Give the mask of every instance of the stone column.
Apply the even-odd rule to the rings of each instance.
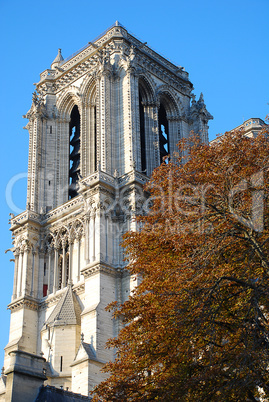
[[[112,68],[108,59],[103,59],[100,63],[99,71],[98,76],[98,95],[97,99],[99,100],[98,114],[99,122],[98,132],[99,144],[99,150],[98,154],[100,166],[101,170],[108,173],[112,174],[111,168],[112,164],[112,157],[111,152],[112,150],[111,137],[111,80]]]
[[[19,252],[18,265],[18,273],[17,290],[17,297],[20,297],[21,295],[22,284],[22,280],[23,262],[23,251],[21,248]]]
[[[54,275],[53,288],[53,292],[54,294],[57,290],[58,286],[57,287],[58,270],[58,249],[56,248],[54,248]]]
[[[77,242],[77,258],[78,256],[77,263],[77,282],[79,282],[80,278],[80,253],[81,241],[81,237],[78,237]]]
[[[144,106],[145,130],[145,136],[146,158],[146,174],[149,176],[152,172],[160,163],[159,144],[158,121],[158,109],[156,104],[148,104]]]
[[[90,262],[94,262],[96,258],[95,249],[95,228],[96,230],[95,221],[95,212],[94,210],[91,214],[90,221]]]
[[[180,139],[179,126],[179,119],[175,117],[171,116],[167,116],[168,124],[168,129],[169,149],[169,153],[172,159],[175,152],[179,152],[178,151],[177,145]]]
[[[34,294],[34,283],[35,267],[35,257],[36,253],[35,250],[32,250],[32,268],[31,283],[31,287],[30,294],[33,298]]]
[[[19,251],[16,249],[14,252],[15,259],[14,270],[14,276],[13,291],[12,300],[14,300],[17,296],[18,277],[18,273],[19,255]]]
[[[73,240],[70,236],[69,238],[69,268],[69,272],[68,283],[72,283],[73,281]]]
[[[47,295],[49,295],[51,291],[51,258],[52,250],[50,246],[49,245],[48,252],[48,284]]]
[[[25,248],[23,257],[22,272],[22,295],[24,295],[27,293],[27,289],[29,292],[28,285],[28,274],[30,274],[30,270],[28,266],[29,262],[29,256],[31,249],[28,245]]]
[[[61,288],[64,288],[66,285],[66,271],[67,273],[66,266],[66,254],[65,252],[66,242],[64,238],[62,241],[62,248],[63,252],[62,259],[62,273]]]
[[[89,243],[90,239],[89,238],[89,230],[90,220],[90,216],[87,214],[85,217],[85,241],[84,256],[86,264],[90,263],[89,262]]]

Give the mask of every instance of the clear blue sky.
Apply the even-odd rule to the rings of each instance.
[[[198,96],[203,92],[207,108],[214,118],[210,123],[210,138],[237,126],[250,117],[259,117],[263,119],[269,112],[269,57],[268,53],[269,33],[268,23],[269,7],[269,0],[194,0],[190,1],[182,0],[159,1],[155,0],[118,1],[108,0],[99,1],[83,0],[49,0],[42,2],[30,0],[0,0],[0,23],[1,57],[0,70],[1,84],[0,101],[1,135],[1,227],[0,258],[1,262],[0,301],[0,366],[3,361],[3,348],[8,343],[9,323],[9,312],[5,309],[11,298],[13,277],[13,263],[9,262],[12,253],[3,254],[11,245],[11,238],[8,224],[9,212],[15,212],[13,204],[24,211],[26,202],[26,178],[22,179],[14,186],[11,196],[6,197],[7,184],[17,175],[25,176],[27,170],[28,148],[28,132],[22,128],[28,122],[21,117],[30,109],[34,82],[39,81],[39,74],[48,67],[56,56],[58,47],[62,48],[63,57],[67,57],[92,40],[117,20],[140,39],[147,42],[149,46],[175,63],[185,67],[195,88],[194,93]]]

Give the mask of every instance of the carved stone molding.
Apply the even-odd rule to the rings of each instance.
[[[115,276],[117,273],[117,269],[111,266],[102,263],[99,263],[95,264],[91,264],[90,266],[86,266],[81,272],[81,273],[84,277],[84,279],[86,279],[91,276],[97,273],[103,272],[109,275]]]
[[[8,305],[8,309],[10,309],[12,313],[13,312],[23,308],[26,308],[37,311],[39,307],[39,305],[38,301],[35,300],[28,297],[22,297],[24,298],[17,299]]]

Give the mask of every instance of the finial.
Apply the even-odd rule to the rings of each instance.
[[[199,98],[199,102],[204,103],[204,99],[202,91]]]
[[[115,26],[119,26],[119,22],[120,21],[116,20]]]
[[[52,70],[54,68],[56,67],[54,66],[59,66],[59,65],[64,59],[61,53],[61,48],[58,48],[58,53],[56,57],[51,65]]]
[[[84,333],[81,333],[81,342],[84,342]]]

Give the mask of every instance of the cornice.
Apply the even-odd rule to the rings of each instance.
[[[27,210],[16,216],[10,219],[10,226],[11,224],[10,230],[14,232],[20,232],[27,229],[38,230],[40,226],[40,214],[30,210]]]
[[[32,310],[37,311],[39,307],[39,303],[37,300],[32,298],[28,296],[25,296],[15,300],[9,304],[7,308],[11,310],[13,312],[17,310],[19,310],[25,307]]]
[[[87,265],[81,272],[81,273],[84,277],[85,280],[91,276],[96,274],[97,273],[105,273],[112,276],[117,276],[120,272],[121,274],[121,268],[116,268],[110,265],[103,263],[93,263],[95,264]]]
[[[44,95],[48,93],[57,93],[73,83],[78,79],[86,75],[93,74],[100,65],[100,52],[104,51],[112,55],[120,52],[125,60],[129,58],[128,49],[136,49],[132,54],[133,61],[132,66],[146,67],[146,69],[179,91],[185,94],[189,94],[193,87],[188,78],[188,73],[181,67],[175,65],[128,33],[125,28],[118,26],[114,26],[93,43],[92,41],[85,47],[61,63],[60,68],[54,69],[48,69],[40,74],[40,82],[36,84],[38,92]]]

